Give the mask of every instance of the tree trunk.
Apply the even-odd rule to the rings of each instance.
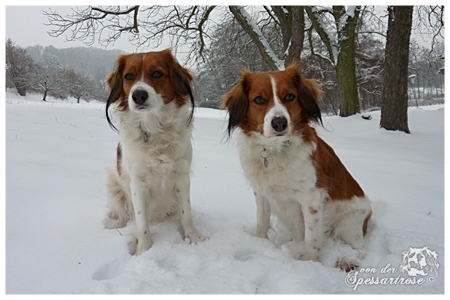
[[[412,23],[413,6],[388,6],[389,17],[384,68],[383,90],[380,127],[389,130],[403,131],[406,133],[410,133],[408,126],[408,95],[407,91],[408,85],[408,67],[410,38]]]
[[[48,82],[44,81],[44,90],[43,101],[46,101],[47,91],[47,83]]]
[[[287,59],[285,61],[285,65],[286,67],[291,64],[300,62],[300,57],[303,50],[303,46],[305,33],[305,25],[304,6],[292,6],[292,30]]]
[[[336,21],[337,21],[339,48],[337,63],[336,68],[339,94],[341,106],[340,107],[340,117],[346,117],[360,112],[360,106],[357,85],[355,59],[355,42],[356,28],[359,17],[359,8],[355,8],[354,17],[348,16],[344,6],[333,6]],[[343,27],[339,30],[343,18],[348,18]]]
[[[354,52],[354,39],[352,43],[349,42],[341,43],[341,47],[347,48],[346,50],[341,49],[338,55],[338,62],[336,68],[338,85],[338,89],[340,98],[340,116],[345,117],[353,115],[360,112],[359,97],[358,98],[357,82],[355,70],[355,60],[354,55],[349,54]]]
[[[357,26],[360,14],[361,6],[352,6],[347,8],[344,6],[333,6],[332,11],[337,30],[337,39],[329,35],[329,31],[320,21],[320,14],[316,7],[310,6],[305,8],[312,24],[318,34],[326,47],[329,55],[329,59],[325,59],[336,69],[340,102],[340,116],[344,117],[356,114],[360,108],[356,76],[355,59],[355,39]],[[315,55],[313,47],[312,49],[313,55]],[[323,58],[321,54],[318,58]]]
[[[26,91],[27,91],[26,87],[25,87],[21,84],[15,84],[16,89],[19,95],[22,96],[26,96]]]

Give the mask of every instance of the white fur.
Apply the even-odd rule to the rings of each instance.
[[[128,110],[116,112],[120,119],[119,130],[122,153],[121,176],[116,169],[110,171],[107,184],[110,212],[105,225],[110,228],[124,227],[130,218],[135,217],[137,241],[136,250],[134,254],[138,255],[150,248],[152,244],[149,227],[151,221],[159,221],[172,214],[179,214],[185,237],[189,238],[190,242],[199,242],[204,240],[195,227],[192,221],[190,201],[190,170],[192,155],[191,135],[192,125],[187,126],[190,112],[186,105],[178,108],[174,101],[167,104],[159,103],[161,97],[148,93],[151,99],[148,108],[139,110]],[[146,91],[154,89],[147,85]],[[140,87],[145,84],[140,83]]]
[[[144,110],[149,109],[157,110],[161,108],[164,104],[164,100],[159,94],[158,95],[154,89],[154,88],[142,81],[137,81],[133,86],[130,91],[128,98],[128,103],[131,110],[136,111]],[[149,96],[148,100],[142,105],[140,105],[136,104],[132,98],[133,92],[137,90],[143,90],[147,92]]]
[[[270,214],[276,215],[278,220],[290,230],[293,239],[305,241],[305,247],[299,258],[303,260],[310,260],[319,261],[320,251],[324,237],[328,234],[341,238],[359,252],[359,258],[363,258],[366,254],[363,237],[362,226],[365,219],[372,211],[368,198],[358,198],[336,201],[328,200],[327,190],[316,187],[316,171],[310,156],[316,149],[316,144],[305,143],[300,136],[288,136],[267,138],[259,133],[253,132],[248,136],[239,129],[237,141],[240,153],[240,158],[245,174],[254,190],[257,204],[257,221],[256,236],[265,238],[270,225]],[[264,160],[261,156],[267,156],[267,169],[264,165]],[[318,213],[311,213],[316,209]]]
[[[292,127],[290,124],[290,116],[285,106],[281,104],[281,102],[277,94],[276,80],[272,76],[268,75],[270,77],[273,93],[274,101],[274,105],[267,113],[264,119],[263,132],[264,136],[268,138],[272,137],[277,136],[278,133],[272,128],[272,122],[273,118],[278,117],[285,117],[287,120],[288,126],[283,134],[287,135],[291,134]]]

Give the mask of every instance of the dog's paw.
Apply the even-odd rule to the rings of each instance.
[[[185,236],[185,240],[186,240],[190,243],[196,243],[194,244],[205,241],[207,238],[204,237],[198,233],[194,234],[187,235]]]
[[[358,261],[353,259],[349,259],[345,257],[341,257],[340,259],[339,257],[336,263],[336,267],[348,273],[349,272],[358,268],[359,268],[359,263]]]
[[[126,222],[121,222],[118,220],[114,220],[109,218],[105,218],[104,223],[105,228],[108,229],[115,229],[122,228],[126,226]]]
[[[126,226],[128,220],[125,218],[120,218],[119,216],[111,214],[110,214],[106,216],[103,222],[104,225],[106,229],[113,229],[122,228]]]
[[[151,238],[133,238],[128,244],[129,249],[129,253],[132,255],[140,255],[144,252],[151,248],[152,244],[152,242]]]
[[[190,243],[197,243],[202,242],[206,240],[206,238],[202,236],[194,226],[186,226],[183,228],[184,232],[184,240],[188,241]]]
[[[261,231],[257,230],[254,235],[255,237],[262,238],[268,238],[268,236],[267,231]]]
[[[299,255],[298,259],[304,261],[312,261],[319,262],[320,260],[320,253],[317,251],[304,251]]]

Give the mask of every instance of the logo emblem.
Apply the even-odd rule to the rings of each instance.
[[[428,249],[428,247],[418,248],[414,248],[410,247],[407,251],[402,252],[403,256],[403,260],[399,268],[402,273],[406,273],[410,276],[429,276],[427,275],[438,277],[438,270],[439,266],[437,257],[439,257],[435,251]]]

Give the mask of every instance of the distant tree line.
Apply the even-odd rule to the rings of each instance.
[[[114,50],[109,51],[92,48],[78,48],[58,49],[51,47],[34,46],[25,49],[17,46],[9,38],[6,42],[6,88],[16,88],[20,96],[29,92],[42,94],[44,101],[48,95],[61,99],[71,96],[79,99],[104,101],[107,97],[108,88],[104,80],[114,67],[114,61],[121,52]],[[239,79],[243,67],[252,71],[270,71],[269,67],[257,52],[256,46],[245,33],[239,30],[239,26],[233,18],[216,28],[211,37],[211,44],[203,52],[205,60],[199,65],[199,71],[195,72],[194,90],[197,106],[219,108],[222,95],[231,89]],[[412,41],[410,48],[408,94],[414,106],[416,99],[427,100],[444,97],[444,43],[435,43],[433,51]],[[381,107],[382,82],[384,67],[384,43],[371,34],[359,34],[356,43],[356,74],[361,110]],[[321,87],[326,93],[321,105],[324,112],[339,115],[340,101],[336,83],[336,74],[331,66],[311,53],[307,45],[300,65],[305,76],[319,80]],[[229,36],[229,40],[222,39],[223,36]],[[86,52],[90,52],[91,59]],[[96,56],[95,51],[100,51]]]
[[[80,48],[58,49],[51,46],[47,47],[37,46],[25,48],[16,45],[10,38],[6,42],[6,88],[15,88],[20,95],[25,96],[27,92],[43,94],[43,102],[50,96],[60,99],[66,99],[70,97],[76,98],[78,102],[82,99],[87,101],[92,100],[104,100],[107,98],[108,88],[105,81],[106,76],[114,69],[114,61],[120,52],[103,50],[92,48]]]

